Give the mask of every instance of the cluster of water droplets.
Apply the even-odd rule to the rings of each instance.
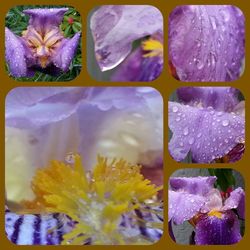
[[[176,141],[175,145],[177,146],[175,153],[181,157],[181,153],[188,152],[188,148],[190,149],[195,160],[199,162],[210,162],[215,159],[222,158],[238,144],[244,142],[245,131],[244,126],[245,123],[243,118],[233,113],[226,113],[221,111],[217,111],[212,107],[205,108],[201,107],[196,108],[173,103],[171,107],[171,116],[170,127],[174,130],[172,131],[175,135],[174,138]],[[189,112],[188,117],[187,118],[185,112]]]

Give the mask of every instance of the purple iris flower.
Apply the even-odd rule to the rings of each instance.
[[[194,227],[195,233],[194,240],[196,245],[225,245],[234,244],[240,241],[242,237],[240,233],[240,226],[239,219],[244,219],[245,207],[245,191],[240,187],[237,188],[230,193],[228,199],[222,196],[218,189],[212,188],[217,178],[214,175],[209,177],[176,177],[170,178],[169,184],[170,188],[169,193],[169,207],[168,214],[171,228],[171,223],[179,225],[188,220]],[[172,238],[174,237],[172,233]]]
[[[100,7],[92,16],[90,25],[94,39],[96,59],[102,71],[106,71],[114,68],[118,66],[114,74],[111,78],[112,81],[151,81],[157,78],[161,73],[163,65],[163,18],[159,10],[153,6],[143,5],[108,5]],[[138,39],[142,39],[139,46],[132,52],[132,43]]]
[[[231,5],[184,5],[175,8],[170,15],[169,20],[169,61],[173,75],[178,79],[182,81],[232,81],[237,79],[242,74],[244,66],[245,48],[245,20],[244,15],[240,9]]]
[[[5,54],[10,73],[14,77],[32,77],[37,70],[50,74],[57,74],[62,71],[64,72],[68,71],[71,62],[75,54],[80,38],[80,33],[76,33],[73,38],[65,38],[59,27],[65,13],[67,12],[68,8],[51,8],[47,9],[27,9],[22,12],[30,17],[27,29],[23,32],[21,37],[16,35],[6,27],[5,29]]]
[[[245,146],[245,132],[244,101],[240,101],[239,96],[239,90],[228,87],[184,87],[177,90],[177,95],[180,102],[169,102],[169,127],[172,133],[171,139],[169,143],[169,151],[172,157],[177,161],[183,161],[190,151],[192,158],[192,162],[202,163],[221,162],[233,162],[239,160],[244,152]]]

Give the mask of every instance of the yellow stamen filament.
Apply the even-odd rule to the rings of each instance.
[[[70,165],[57,161],[52,161],[48,167],[38,170],[33,180],[32,184],[33,190],[36,195],[36,199],[33,204],[43,205],[45,211],[49,212],[62,213],[67,215],[77,222],[76,227],[70,232],[64,235],[64,239],[62,244],[82,244],[90,237],[93,244],[126,244],[130,243],[128,237],[123,237],[120,226],[122,215],[130,214],[136,209],[142,207],[148,212],[152,211],[149,207],[154,205],[146,201],[152,199],[162,187],[157,187],[151,183],[140,174],[140,166],[136,165],[131,165],[123,160],[114,160],[110,162],[105,158],[101,157],[97,157],[97,164],[93,170],[93,174],[86,173],[83,166],[79,155],[74,155],[74,163]],[[160,228],[163,226],[151,222],[149,226],[156,226]],[[143,241],[133,237],[133,244]],[[136,218],[140,225],[142,219]]]
[[[144,51],[148,51],[147,53],[142,56],[146,57],[149,57],[162,56],[163,52],[163,44],[159,41],[155,39],[151,38],[147,40],[142,42],[142,48]]]

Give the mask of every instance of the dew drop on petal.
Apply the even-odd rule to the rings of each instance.
[[[176,119],[177,122],[181,120],[182,119],[178,116]]]
[[[197,138],[200,138],[202,134],[200,133],[198,133],[197,136]]]
[[[183,131],[183,132],[184,135],[188,135],[189,134],[189,130],[188,127],[185,127]]]
[[[195,141],[194,138],[190,138],[188,142],[189,142],[189,143],[191,146],[194,142]]]
[[[179,111],[177,110],[179,110],[177,106],[174,106],[172,109],[172,111],[175,113]]]
[[[229,120],[223,120],[222,125],[225,127],[229,125]]]

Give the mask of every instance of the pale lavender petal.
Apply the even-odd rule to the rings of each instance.
[[[217,178],[214,176],[204,177],[198,176],[200,177],[171,177],[169,181],[169,183],[171,190],[182,192],[180,191],[186,192],[192,194],[204,196],[212,189]]]
[[[234,244],[240,241],[242,237],[240,233],[240,226],[239,221],[236,215],[232,211],[228,211],[222,214],[222,218],[217,218],[219,217],[213,216],[203,215],[198,221],[195,232],[195,241],[196,245],[229,245]]]
[[[35,9],[27,9],[22,12],[30,16],[29,23],[29,25],[33,27],[39,32],[42,34],[46,33],[49,29],[59,26],[63,19],[64,14],[68,11],[68,8],[39,8]]]
[[[169,54],[170,60],[177,72],[178,77],[182,81],[231,81],[237,79],[240,75],[242,71],[245,52],[245,21],[243,13],[237,7],[230,5],[183,5],[175,8],[170,15],[169,20]]]
[[[127,57],[123,63],[119,66],[113,75],[112,74],[111,80],[117,82],[117,81],[122,82],[127,81],[131,82],[132,81],[152,81],[158,78],[162,71],[163,65],[163,61],[162,57],[143,57],[143,52],[141,48],[140,48],[138,49],[137,49]]]
[[[232,209],[237,209],[239,217],[243,219],[245,218],[245,194],[244,190],[240,187],[231,192],[229,198],[227,198],[222,209],[224,211],[226,211]]]
[[[190,106],[172,102],[169,102],[169,127],[173,134],[169,144],[169,151],[172,157],[177,161],[182,161],[187,156],[188,152],[192,152],[192,158],[194,162],[209,163],[216,159],[221,158],[231,151],[237,144],[242,143],[245,139],[245,121],[244,117],[238,116],[232,113],[225,113],[221,111],[215,111],[212,107],[204,108],[190,107]]]
[[[181,87],[183,88],[178,88],[177,93],[178,97],[180,101],[186,104],[190,104],[191,105],[197,103],[201,105],[203,107],[212,107],[216,110],[219,111],[232,112],[239,102],[238,95],[239,97],[239,90],[234,88],[228,87]]]
[[[95,51],[97,60],[102,71],[108,70],[114,68],[124,60],[131,51],[132,47],[132,42],[140,38],[142,38],[148,35],[152,35],[163,30],[163,17],[159,10],[155,7],[147,5],[106,5],[99,8],[92,16],[90,25],[94,39],[95,45]]]
[[[69,70],[70,64],[72,61],[74,57],[79,43],[81,33],[76,33],[73,38],[68,39],[64,39],[61,44],[52,60],[56,67],[57,67],[66,72],[67,71]]]
[[[7,28],[5,28],[5,53],[6,61],[9,67],[10,74],[15,77],[23,77],[27,76],[28,72],[26,59],[25,56],[25,48],[20,38],[13,33]]]
[[[83,88],[67,88],[39,87],[41,88],[33,87],[23,87],[14,89],[7,95],[6,100],[6,125],[9,126],[23,128],[30,128],[42,126],[48,124],[52,122],[56,122],[66,118],[73,114],[77,109],[81,103],[88,94],[87,90]]]
[[[217,189],[214,188],[210,190],[209,193],[206,194],[206,201],[204,205],[201,210],[202,213],[207,213],[213,210],[216,211],[220,211],[222,209],[223,203],[222,197],[220,191]]]
[[[124,88],[120,87],[111,87],[107,88],[92,88],[89,93],[88,100],[92,105],[96,105],[100,110],[108,110],[114,107],[118,109],[121,109],[136,106],[134,105],[140,106],[145,105],[147,101],[151,100],[161,101],[161,96],[159,92],[153,88],[149,87],[150,88],[137,87],[139,88],[129,87]]]
[[[172,220],[176,224],[182,224],[183,222],[188,220],[194,217],[198,213],[205,202],[205,198],[199,195],[196,195],[183,192],[179,192],[171,191],[171,190],[167,193],[169,194],[168,211],[168,221]]]

